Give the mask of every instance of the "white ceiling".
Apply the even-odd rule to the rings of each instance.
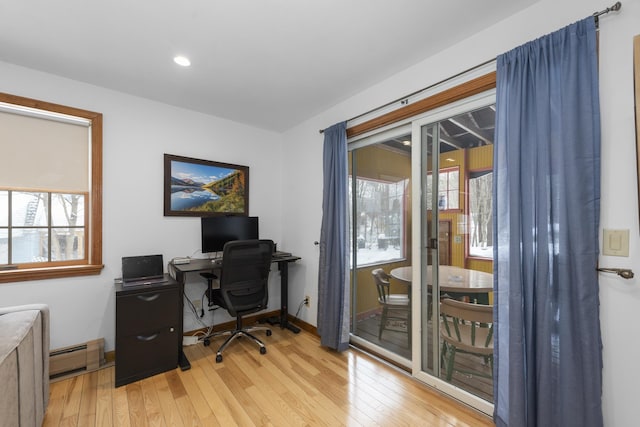
[[[529,6],[537,0],[151,0],[0,0],[0,60],[248,124],[256,127],[282,132],[378,82],[481,30]],[[180,68],[171,59],[178,54],[189,56],[193,65],[189,68]]]

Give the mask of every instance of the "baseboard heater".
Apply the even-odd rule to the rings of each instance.
[[[85,343],[54,350],[50,352],[50,378],[58,378],[63,376],[96,370],[105,364],[104,351],[104,338],[90,341]]]

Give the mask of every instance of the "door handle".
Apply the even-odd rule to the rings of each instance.
[[[438,249],[438,239],[433,238],[429,240],[428,250],[429,249]]]

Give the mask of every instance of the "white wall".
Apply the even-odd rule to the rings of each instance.
[[[534,6],[392,77],[280,135],[18,67],[0,62],[0,91],[102,112],[104,116],[104,271],[100,276],[57,280],[0,284],[0,306],[45,301],[52,309],[52,349],[103,336],[107,339],[107,349],[113,349],[114,321],[113,278],[119,275],[120,257],[127,254],[162,252],[166,258],[193,254],[199,247],[199,228],[196,220],[187,218],[165,218],[162,214],[162,153],[168,153],[248,165],[251,169],[251,214],[260,216],[261,235],[276,239],[280,247],[302,256],[302,260],[290,268],[290,313],[294,313],[305,295],[312,295],[311,308],[303,308],[299,317],[316,325],[318,241],[322,208],[322,138],[318,130],[357,115],[470,68],[512,48],[603,9],[613,3],[593,0],[542,0]],[[640,245],[636,183],[632,67],[632,36],[640,32],[640,0],[624,0],[622,12],[601,18],[600,51],[602,125],[602,187],[601,228],[629,229],[631,236],[630,258],[600,257],[601,266],[631,268],[640,275]],[[601,322],[603,335],[605,424],[609,426],[636,425],[636,384],[640,384],[640,371],[636,368],[640,355],[640,343],[633,339],[637,336],[635,314],[640,306],[640,279],[624,280],[615,276],[601,275]],[[279,291],[272,292],[271,307],[279,307]],[[188,330],[197,327],[188,316],[184,328]],[[187,288],[192,294],[199,284],[190,284]]]
[[[105,267],[101,275],[64,279],[0,284],[0,306],[41,302],[49,304],[51,311],[51,348],[58,348],[101,337],[105,337],[107,350],[114,350],[115,313],[114,278],[121,276],[121,256],[162,253],[166,262],[174,257],[200,254],[200,222],[198,218],[163,217],[163,154],[167,153],[249,166],[250,214],[259,216],[261,237],[274,239],[277,243],[281,238],[281,140],[280,135],[224,120],[0,62],[0,91],[103,113],[103,261]],[[185,288],[189,296],[198,300],[205,288],[204,280],[194,274]],[[280,298],[278,274],[272,272],[270,310],[279,308]],[[185,331],[200,328],[191,315],[185,315]],[[216,322],[232,319],[219,310],[214,317]],[[1,155],[10,155],[11,148],[3,146],[0,150]],[[205,320],[210,323],[210,313]]]
[[[638,277],[630,280],[604,274],[600,275],[601,317],[604,364],[603,375],[604,385],[603,400],[606,426],[637,425],[636,397],[640,376],[637,363],[640,358],[636,316],[640,308],[640,244],[636,178],[632,60],[632,36],[640,33],[640,0],[624,0],[621,12],[602,17],[600,21],[600,75],[602,122],[602,179],[601,228],[630,229],[630,256],[626,258],[600,256],[600,266],[632,268]],[[305,262],[302,268],[292,268],[290,301],[300,301],[305,293],[317,295],[317,267],[318,249],[312,243],[319,238],[322,206],[322,138],[318,130],[355,116],[477,65],[528,41],[565,26],[605,8],[613,3],[591,0],[542,0],[534,6],[430,58],[347,100],[289,131],[284,136],[285,171],[283,179],[292,188],[283,195],[284,241],[289,248],[302,256]],[[303,309],[301,318],[316,325],[317,311],[314,303],[310,309]]]

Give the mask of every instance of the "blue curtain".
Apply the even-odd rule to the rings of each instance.
[[[323,175],[323,211],[320,241],[318,293],[318,332],[321,338],[321,345],[340,351],[347,350],[349,342],[349,279],[347,234],[348,236],[347,208],[348,204],[346,122],[342,122],[324,130]]]
[[[496,321],[494,388],[496,426],[602,426],[602,352],[597,271],[600,188],[600,119],[598,87],[596,30],[593,16],[551,34],[528,43],[498,57],[497,70],[496,131],[494,153],[494,273],[495,287],[494,314]]]

